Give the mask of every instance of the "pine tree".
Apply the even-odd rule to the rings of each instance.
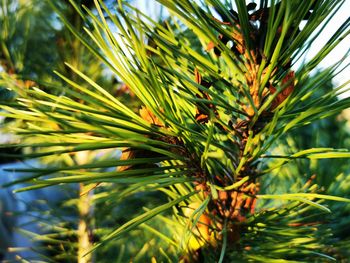
[[[317,145],[322,139],[303,143],[312,122],[316,128],[319,121],[338,114],[350,105],[349,98],[338,99],[348,81],[334,90],[328,86],[334,75],[343,70],[341,61],[312,76],[313,69],[350,33],[348,19],[311,60],[296,68],[295,64],[310,47],[329,19],[345,2],[336,0],[290,1],[262,1],[258,4],[237,0],[234,5],[228,1],[209,0],[200,2],[186,0],[173,1],[158,0],[169,11],[169,16],[161,21],[155,21],[126,2],[121,1],[114,7],[101,1],[81,3],[70,1],[75,15],[69,15],[61,5],[49,3],[63,21],[61,36],[70,31],[71,42],[66,43],[67,37],[58,38],[58,52],[65,62],[63,67],[51,67],[59,78],[25,75],[14,83],[9,70],[2,74],[2,84],[16,93],[16,98],[3,102],[1,115],[18,120],[17,134],[22,139],[16,146],[24,149],[22,158],[43,158],[45,166],[20,171],[33,174],[25,179],[27,186],[16,191],[24,191],[56,186],[76,191],[76,196],[62,204],[63,208],[78,207],[75,224],[63,224],[55,227],[45,222],[48,232],[41,240],[46,242],[41,251],[45,255],[52,247],[54,260],[89,262],[132,261],[206,262],[314,262],[348,258],[349,239],[338,230],[348,223],[349,170],[345,164],[326,172],[321,170],[323,159],[330,163],[340,163],[350,156],[349,150],[334,145]],[[116,93],[110,78],[111,74],[123,83]],[[22,83],[31,80],[29,87],[24,89]],[[35,72],[35,67],[30,65],[24,69]],[[344,128],[335,119],[341,133]],[[78,185],[79,190],[68,185]],[[326,138],[332,129],[327,129]]]

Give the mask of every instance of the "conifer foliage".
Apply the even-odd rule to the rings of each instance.
[[[169,13],[162,21],[156,21],[123,0],[113,6],[96,0],[92,9],[71,0],[71,4],[83,25],[76,27],[54,2],[50,6],[60,15],[64,25],[89,55],[94,57],[103,72],[114,75],[122,82],[117,93],[88,69],[90,65],[71,62],[65,64],[65,72],[55,71],[60,80],[44,81],[36,79],[28,89],[18,85],[10,86],[18,94],[15,100],[3,103],[1,115],[22,121],[16,131],[21,140],[16,146],[26,149],[24,158],[72,158],[71,162],[52,162],[40,168],[21,170],[33,174],[25,179],[27,185],[17,191],[31,190],[58,185],[80,184],[80,194],[68,202],[84,205],[95,208],[89,215],[79,214],[80,222],[88,225],[88,244],[78,254],[79,258],[89,257],[89,261],[109,262],[103,255],[110,255],[123,262],[132,258],[137,262],[147,259],[174,262],[271,262],[282,260],[288,262],[345,259],[346,239],[331,236],[336,227],[332,222],[332,206],[335,202],[346,215],[346,195],[344,191],[336,193],[318,185],[313,174],[285,168],[304,161],[310,162],[322,159],[350,158],[349,150],[313,146],[293,152],[279,146],[289,134],[317,120],[338,114],[350,106],[350,98],[336,99],[346,91],[347,79],[340,88],[330,89],[324,85],[343,69],[340,61],[315,75],[311,74],[318,65],[350,32],[348,19],[311,60],[297,68],[295,64],[311,46],[323,27],[345,2],[337,0],[288,1],[262,0],[257,3],[240,0],[226,1],[157,0]],[[278,172],[296,171],[282,189]],[[146,234],[134,243],[130,238],[141,232]],[[83,241],[79,238],[70,241],[80,247]],[[339,180],[348,176],[334,178],[333,184],[343,184]],[[131,200],[136,202],[135,208],[126,204]],[[129,95],[129,101],[117,94]],[[88,154],[81,160],[81,152]]]

